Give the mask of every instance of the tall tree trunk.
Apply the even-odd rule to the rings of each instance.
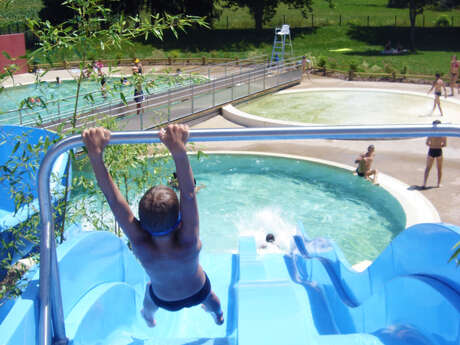
[[[416,22],[417,10],[414,0],[410,0],[409,5],[410,25],[411,25],[410,32],[410,38],[411,50],[415,52],[416,51],[415,40],[415,26]]]
[[[252,12],[254,17],[256,30],[262,30],[263,20],[263,7],[255,7],[257,8],[253,8],[251,12]]]

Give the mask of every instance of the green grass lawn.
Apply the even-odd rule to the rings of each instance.
[[[380,54],[384,44],[390,39],[394,45],[399,41],[404,48],[409,48],[409,28],[401,24],[404,17],[408,22],[408,9],[390,9],[386,7],[387,0],[334,0],[335,8],[330,10],[326,1],[314,0],[315,27],[311,28],[311,18],[304,20],[299,11],[290,9],[285,5],[280,6],[275,17],[261,32],[251,29],[253,21],[247,9],[223,9],[221,19],[215,23],[215,28],[211,30],[205,29],[193,30],[181,35],[177,41],[170,33],[166,35],[164,41],[155,40],[147,42],[139,41],[118,51],[114,50],[102,53],[96,57],[115,59],[119,58],[148,57],[197,57],[197,56],[242,58],[264,54],[271,55],[275,26],[283,22],[285,16],[288,23],[293,24],[292,39],[295,57],[306,54],[314,56],[317,62],[323,56],[329,69],[348,70],[351,63],[358,66],[358,71],[369,72],[399,72],[405,68],[409,74],[421,75],[432,75],[436,72],[447,73],[451,55],[456,54],[460,57],[460,10],[454,10],[445,12],[429,9],[425,11],[425,27],[417,27],[416,42],[418,51],[414,54],[389,56]],[[445,28],[433,27],[431,18],[437,18],[441,15],[453,16],[458,24],[455,28],[449,27]],[[236,23],[245,29],[225,29],[227,15],[232,25]],[[334,18],[336,25],[324,25],[320,21],[321,16],[330,16],[329,23],[333,23]],[[376,18],[381,18],[381,23],[385,22],[382,18],[390,18],[391,22],[386,25],[376,25]],[[398,20],[398,26],[393,26],[395,14]],[[338,25],[339,13],[342,17],[342,25]],[[36,9],[40,1],[33,0]],[[335,52],[331,50],[344,49],[348,51]],[[370,16],[370,26],[367,25],[367,16]]]
[[[368,17],[370,26],[385,25],[394,25],[396,15],[396,21],[397,25],[409,25],[409,14],[408,9],[396,9],[386,7],[388,0],[357,0],[353,1],[345,0],[333,0],[335,7],[331,9],[326,1],[322,0],[315,0],[313,6],[313,15],[315,25],[328,24],[340,24],[340,14],[342,23],[352,23],[362,25],[367,25]],[[215,28],[221,28],[226,29],[227,25],[231,28],[254,28],[254,21],[247,8],[233,8],[231,9],[223,9],[220,18],[214,22]],[[291,9],[286,4],[282,4],[278,7],[276,15],[268,22],[263,26],[266,28],[272,28],[286,22],[292,27],[300,27],[311,26],[312,20],[311,15],[304,19],[299,10]],[[433,26],[438,18],[442,15],[446,15],[451,22],[453,15],[455,25],[460,27],[460,9],[456,9],[451,11],[440,11],[433,8],[426,8],[424,12],[425,20],[425,26]],[[417,21],[418,25],[422,26],[424,17],[420,16]]]

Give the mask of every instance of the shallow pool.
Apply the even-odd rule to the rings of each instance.
[[[344,252],[348,260],[353,264],[363,260],[373,260],[405,226],[405,215],[400,205],[387,191],[360,178],[343,169],[301,160],[264,156],[242,155],[211,155],[199,162],[195,158],[191,159],[197,183],[205,186],[198,193],[201,238],[203,243],[203,250],[207,252],[228,252],[237,250],[239,235],[249,234],[254,236],[259,244],[263,243],[266,233],[271,232],[275,234],[283,250],[288,250],[290,237],[295,233],[296,222],[301,221],[312,237],[328,237],[334,239]],[[137,214],[137,207],[133,207],[133,211]]]
[[[75,80],[65,80],[58,84],[54,82],[42,82],[21,86],[6,88],[0,93],[0,113],[4,113],[0,118],[0,125],[13,124],[18,125],[23,124],[34,125],[40,121],[45,121],[53,117],[70,116],[74,109],[77,84]],[[107,78],[106,93],[102,93],[100,81],[96,80],[86,80],[81,83],[79,106],[80,111],[91,106],[107,103],[120,104],[122,99],[119,93],[123,93],[128,102],[132,99],[134,92],[133,81],[129,78],[130,84],[125,86],[121,85],[119,77]],[[146,76],[146,82],[143,88],[146,94],[162,91],[172,86],[177,86],[190,83],[190,77],[171,75],[157,75],[155,76]],[[206,78],[199,76],[192,76],[191,81],[196,84],[202,83]]]
[[[405,93],[388,90],[368,89],[352,89],[315,89],[297,92],[283,92],[272,94],[238,105],[237,108],[247,113],[273,119],[319,124],[353,125],[384,124],[406,124],[431,123],[434,116],[439,115],[438,108],[432,115],[433,101],[433,94],[427,95],[409,92]],[[446,99],[442,96],[441,103],[445,117],[450,120],[460,120],[460,100]]]

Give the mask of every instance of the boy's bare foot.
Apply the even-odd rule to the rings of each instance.
[[[220,313],[218,315],[214,312],[207,309],[204,304],[202,304],[202,308],[212,316],[214,320],[217,325],[222,325],[224,322],[224,316],[223,311],[220,311]]]
[[[150,313],[146,312],[145,309],[142,309],[141,312],[142,317],[144,318],[146,322],[148,327],[152,328],[156,326],[156,322],[155,320]]]

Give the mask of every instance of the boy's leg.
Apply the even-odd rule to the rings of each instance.
[[[434,160],[434,158],[428,155],[426,163],[426,167],[425,171],[424,176],[423,188],[426,188],[426,185],[429,174]]]
[[[437,185],[438,189],[441,185],[442,173],[442,171],[443,157],[442,155],[436,158],[436,159],[438,175]]]
[[[217,325],[222,325],[224,322],[224,316],[222,311],[220,302],[218,298],[213,291],[211,291],[207,298],[204,300],[202,304],[204,309],[211,314],[213,318]]]
[[[141,314],[149,327],[155,327],[156,323],[154,316],[155,312],[157,311],[159,307],[155,304],[150,296],[150,289],[151,283],[149,282],[146,286],[145,294],[143,304],[143,309],[141,310]]]

